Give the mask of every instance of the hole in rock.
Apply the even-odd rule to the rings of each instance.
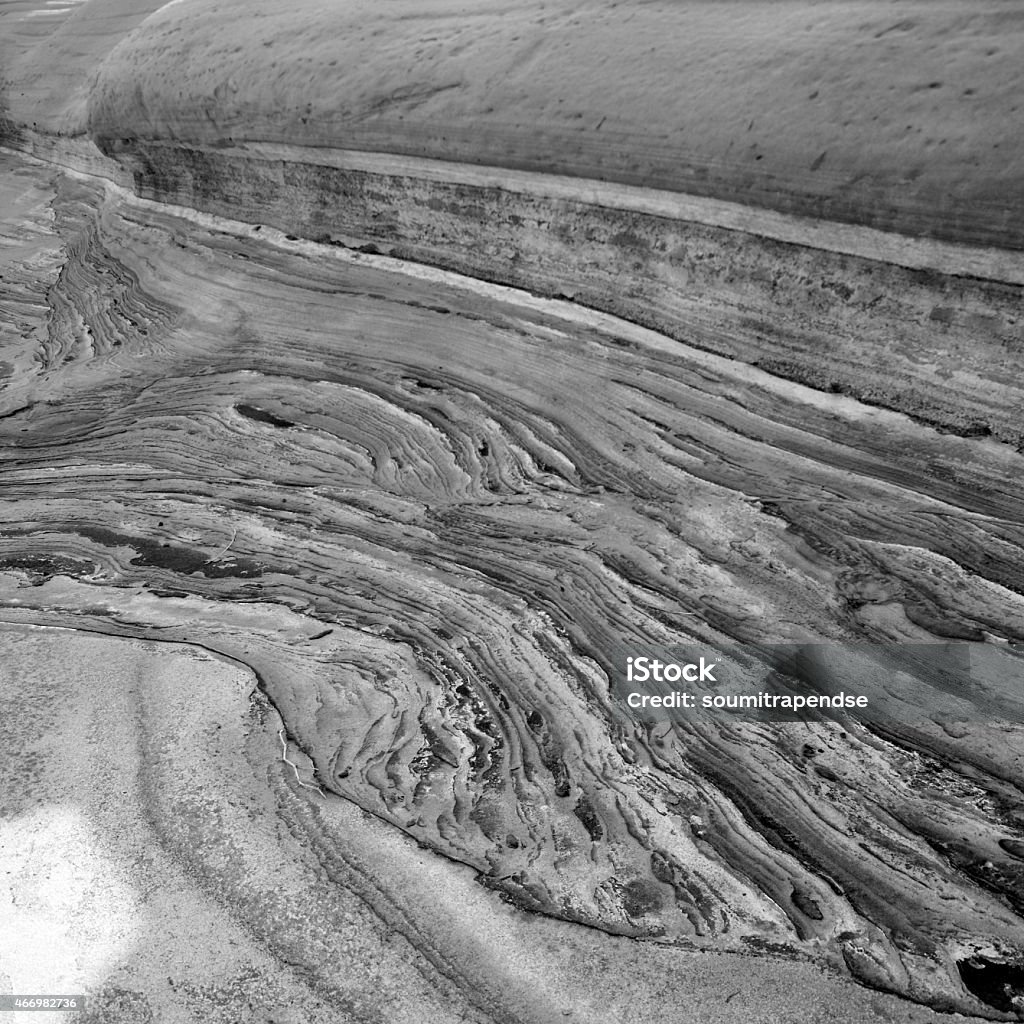
[[[244,403],[234,406],[235,410],[241,415],[255,421],[265,423],[278,428],[289,428],[295,426],[295,422],[284,419],[266,411]]]
[[[984,957],[976,956],[956,963],[965,987],[987,1005],[1006,1013],[1014,1013],[1017,1008],[1014,1004],[1015,998],[1019,1003],[1024,997],[1024,965],[1000,963],[988,960]]]

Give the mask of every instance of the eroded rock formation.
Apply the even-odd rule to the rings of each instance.
[[[380,867],[351,871],[352,855],[391,865],[405,835],[498,895],[474,904],[492,928],[522,937],[526,911],[541,916],[549,940],[609,961],[633,938],[622,974],[649,1001],[654,983],[636,963],[693,964],[696,951],[736,954],[811,978],[821,965],[890,996],[849,995],[851,1012],[926,1021],[931,1008],[1008,1019],[1021,1011],[1021,727],[983,716],[955,727],[931,710],[927,679],[913,696],[917,710],[884,728],[848,723],[733,724],[698,719],[645,725],[613,698],[609,683],[621,651],[658,645],[964,639],[993,643],[1015,665],[1024,636],[1019,350],[1023,267],[1014,238],[965,199],[941,236],[1006,246],[996,251],[878,233],[852,207],[842,227],[726,204],[755,194],[710,184],[711,202],[620,186],[652,168],[577,187],[566,179],[348,152],[322,111],[291,137],[276,130],[244,77],[213,90],[207,105],[166,85],[175,25],[193,38],[206,23],[203,5],[182,1],[140,26],[141,12],[108,11],[124,41],[59,109],[40,82],[11,103],[6,140],[73,171],[6,156],[1,418],[4,504],[0,509],[0,619],[195,647],[252,671],[265,714],[280,715],[284,752],[250,720],[243,777],[273,748],[272,791],[257,819],[284,824],[281,864],[303,847],[299,906],[349,887],[373,919],[352,934],[403,935],[437,1004],[478,1020],[557,1020],[562,1006],[526,994],[525,975],[560,991],[565,973],[518,973],[509,998],[479,964],[500,944],[461,932],[450,950],[430,913],[452,876],[437,875],[420,901]],[[272,942],[254,893],[218,852],[189,869],[227,891],[278,962],[299,965],[318,1000],[367,1020],[416,1012],[367,1000],[373,982],[338,980],[336,935],[320,946],[299,928]],[[180,803],[203,839],[221,811],[191,798]],[[882,222],[919,228],[923,191]],[[630,1013],[620,1002],[604,1019],[673,1019],[671,1006]],[[50,112],[51,122],[11,121],[19,105]],[[750,1019],[750,1004],[706,1013],[706,1019]],[[185,861],[183,832],[158,838]],[[351,806],[373,817],[373,833],[356,828]],[[301,79],[292,46],[281,82]],[[370,103],[358,130],[381,129]],[[161,698],[133,683],[135,702]],[[438,156],[412,141],[396,151]],[[754,184],[782,196],[767,174]]]
[[[961,987],[955,961],[1012,956],[1022,939],[1016,901],[1016,732],[979,724],[953,737],[926,719],[886,736],[839,726],[639,726],[608,695],[611,653],[623,645],[737,639],[1000,637],[1020,641],[1018,454],[992,440],[942,435],[907,418],[803,387],[598,313],[358,253],[172,212],[87,181],[60,177],[54,209],[65,262],[51,287],[36,371],[11,380],[3,425],[7,437],[4,617],[130,636],[190,641],[249,665],[315,769],[315,780],[478,874],[519,906],[614,932],[697,946],[822,957],[871,985],[942,1007],[983,1008]]]

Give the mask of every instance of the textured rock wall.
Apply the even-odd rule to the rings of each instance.
[[[296,0],[284,7],[275,0],[179,0],[156,12],[114,48],[100,68],[89,96],[88,129],[94,135],[217,145],[244,140],[401,153],[652,186],[956,241],[1022,247],[1024,149],[1019,128],[1024,26],[1015,0],[979,0],[968,7],[953,0],[807,3],[802,0],[674,0],[670,3],[621,3],[614,0],[478,0],[469,11],[446,0],[352,0],[344,4]]]
[[[141,201],[98,183],[56,176],[52,231],[37,247],[51,269],[43,304],[25,292],[26,333],[7,342],[23,354],[2,395],[5,500],[0,541],[0,608],[6,621],[197,644],[252,668],[315,783],[464,866],[518,907],[611,934],[821,964],[926,1005],[1005,1018],[1004,1005],[975,997],[957,964],[1013,972],[1024,945],[1019,905],[1021,832],[1020,730],[984,717],[953,731],[931,717],[925,688],[915,715],[887,732],[835,724],[638,723],[609,697],[610,662],[621,648],[674,642],[989,639],[1011,658],[1022,635],[1020,454],[990,438],[943,436],[901,415],[810,388],[597,312],[379,257]],[[7,263],[27,274],[38,255],[8,252]]]
[[[21,60],[3,95],[3,141],[122,186],[11,162],[2,179],[0,619],[28,633],[40,626],[118,638],[68,648],[88,662],[139,640],[190,644],[250,669],[212,701],[169,677],[111,659],[112,676],[83,694],[77,665],[52,684],[5,674],[4,693],[32,729],[49,713],[36,689],[76,709],[52,720],[82,816],[108,827],[110,807],[79,784],[101,762],[131,778],[129,810],[153,817],[160,864],[194,879],[204,920],[228,938],[234,926],[198,890],[229,903],[249,938],[216,979],[190,963],[186,1011],[211,1020],[297,997],[311,1019],[549,1021],[575,1012],[597,1021],[791,1019],[935,1021],[935,1009],[1006,1019],[1024,1014],[1022,729],[983,713],[955,726],[933,711],[928,678],[893,726],[637,721],[610,697],[612,666],[622,649],[674,643],[981,640],[1014,665],[1024,638],[1020,260],[951,244],[937,261],[908,241],[789,221],[773,234],[752,211],[716,220],[596,198],[592,179],[556,195],[501,176],[501,166],[670,188],[969,242],[1021,246],[1014,4],[667,4],[478,5],[472,17],[438,3],[176,2],[145,18],[150,5],[91,0]],[[385,155],[375,171],[342,166],[337,145],[494,164],[487,184]],[[4,768],[24,787],[47,748],[30,729],[12,736]],[[135,826],[108,849],[109,865],[152,854]],[[35,841],[24,791],[11,788],[18,851]],[[146,993],[111,995],[139,1019]],[[149,969],[139,984],[181,1009]],[[19,645],[51,666],[39,637]]]
[[[1017,446],[1022,442],[1020,361],[1024,346],[1021,284],[919,268],[760,237],[752,233],[518,191],[361,171],[305,162],[315,151],[295,151],[293,160],[262,160],[239,152],[130,141],[107,144],[108,153],[130,173],[138,195],[280,228],[311,239],[377,246],[381,251],[548,295],[560,295],[646,325],[675,338],[823,390],[903,412],[942,430],[968,436],[991,436]]]

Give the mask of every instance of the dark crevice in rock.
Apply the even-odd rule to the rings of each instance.
[[[957,962],[958,970],[966,988],[986,1004],[1004,1013],[1015,1013],[1024,1019],[1024,965],[1002,963],[980,956],[976,956]]]
[[[296,426],[294,422],[277,416],[263,409],[243,403],[234,405],[235,410],[244,417],[254,421],[264,423],[279,428],[290,428]]]

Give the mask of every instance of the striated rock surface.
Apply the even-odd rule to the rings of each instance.
[[[1024,26],[1016,0],[986,0],[966,6],[954,0],[824,3],[801,0],[691,0],[651,3],[476,0],[470,8],[444,0],[349,0],[345,3],[299,0],[283,5],[265,0],[93,0],[66,8],[50,5],[41,17],[33,0],[6,3],[0,17],[12,44],[4,62],[9,114],[17,123],[52,131],[218,145],[245,140],[398,153],[602,179],[729,199],[794,213],[967,242],[1020,247],[1024,150],[1019,128]]]
[[[912,713],[891,724],[640,722],[611,697],[610,680],[622,650],[681,643],[977,640],[1017,668],[1024,636],[1019,153],[1012,101],[1021,70],[1012,4],[718,4],[481,7],[471,16],[436,5],[263,5],[180,0],[159,9],[91,0],[45,33],[2,11],[22,49],[5,84],[3,140],[51,161],[45,167],[3,153],[0,328],[0,620],[16,671],[2,683],[31,729],[8,745],[11,776],[47,756],[46,727],[66,746],[33,804],[13,785],[3,807],[18,860],[45,826],[38,808],[67,776],[83,824],[65,849],[119,875],[149,857],[142,879],[187,876],[190,919],[241,946],[209,969],[187,957],[188,999],[154,979],[151,959],[124,952],[85,972],[110,1020],[173,1011],[188,1020],[296,1010],[308,1020],[674,1020],[689,999],[695,1020],[796,1020],[823,1019],[932,1021],[941,1012],[1008,1020],[1023,1014],[1021,727],[987,715],[951,726],[922,679]],[[82,780],[124,778],[133,823],[109,850],[96,852],[109,808]],[[16,880],[9,906],[39,899],[40,874]],[[614,50],[621,76],[579,54]],[[186,650],[199,650],[197,677],[179,685]],[[84,944],[132,940],[118,922]],[[50,721],[36,693],[76,709]],[[110,679],[80,668],[110,658]],[[64,70],[37,61],[47,45]]]
[[[573,198],[572,180],[488,171],[422,161],[349,156],[335,151],[256,146],[207,149],[131,142],[106,146],[139,195],[272,226],[323,242],[335,241],[451,269],[612,312],[695,346],[826,391],[906,413],[920,421],[963,436],[989,436],[1022,447],[1022,378],[1017,370],[1024,347],[1024,257],[999,251],[955,247],[866,230],[837,228],[832,236],[801,221],[717,203],[677,202],[655,191],[581,186],[585,197]]]
[[[624,645],[682,642],[1021,637],[1021,455],[989,438],[951,436],[839,395],[825,394],[599,313],[395,261],[141,202],[102,184],[58,175],[49,248],[64,252],[43,327],[12,346],[35,352],[36,368],[13,377],[4,392],[3,619],[147,639],[187,641],[250,666],[323,792],[341,796],[457,863],[521,908],[628,937],[827,963],[867,984],[942,1009],[1006,1016],[964,984],[958,963],[1013,964],[1024,939],[1018,904],[1020,729],[982,721],[951,733],[925,715],[886,734],[836,725],[640,725],[609,698],[610,658]]]
[[[0,691],[7,713],[0,728],[5,786],[0,793],[0,970],[5,982],[36,990],[87,992],[83,1024],[137,1024],[141,1021],[239,1022],[427,1021],[676,1021],[682,1007],[690,1019],[744,1024],[752,1019],[802,1020],[840,1017],[858,1024],[895,1020],[932,1024],[950,1018],[862,990],[800,962],[642,944],[547,917],[519,913],[473,882],[473,871],[429,854],[397,830],[340,798],[311,788],[309,763],[291,743],[281,747],[281,722],[250,673],[194,645],[130,641],[70,630],[4,627],[0,632],[4,663]]]
[[[1023,22],[1013,0],[981,3],[805,3],[792,0],[626,4],[610,1],[505,4],[490,0],[466,8],[443,0],[329,4],[306,0],[283,7],[268,0],[182,0],[155,13],[111,52],[89,97],[88,122],[91,133],[216,144],[240,139],[404,153],[626,182],[726,198],[798,213],[959,240],[1020,246],[1024,146],[1019,129]]]

